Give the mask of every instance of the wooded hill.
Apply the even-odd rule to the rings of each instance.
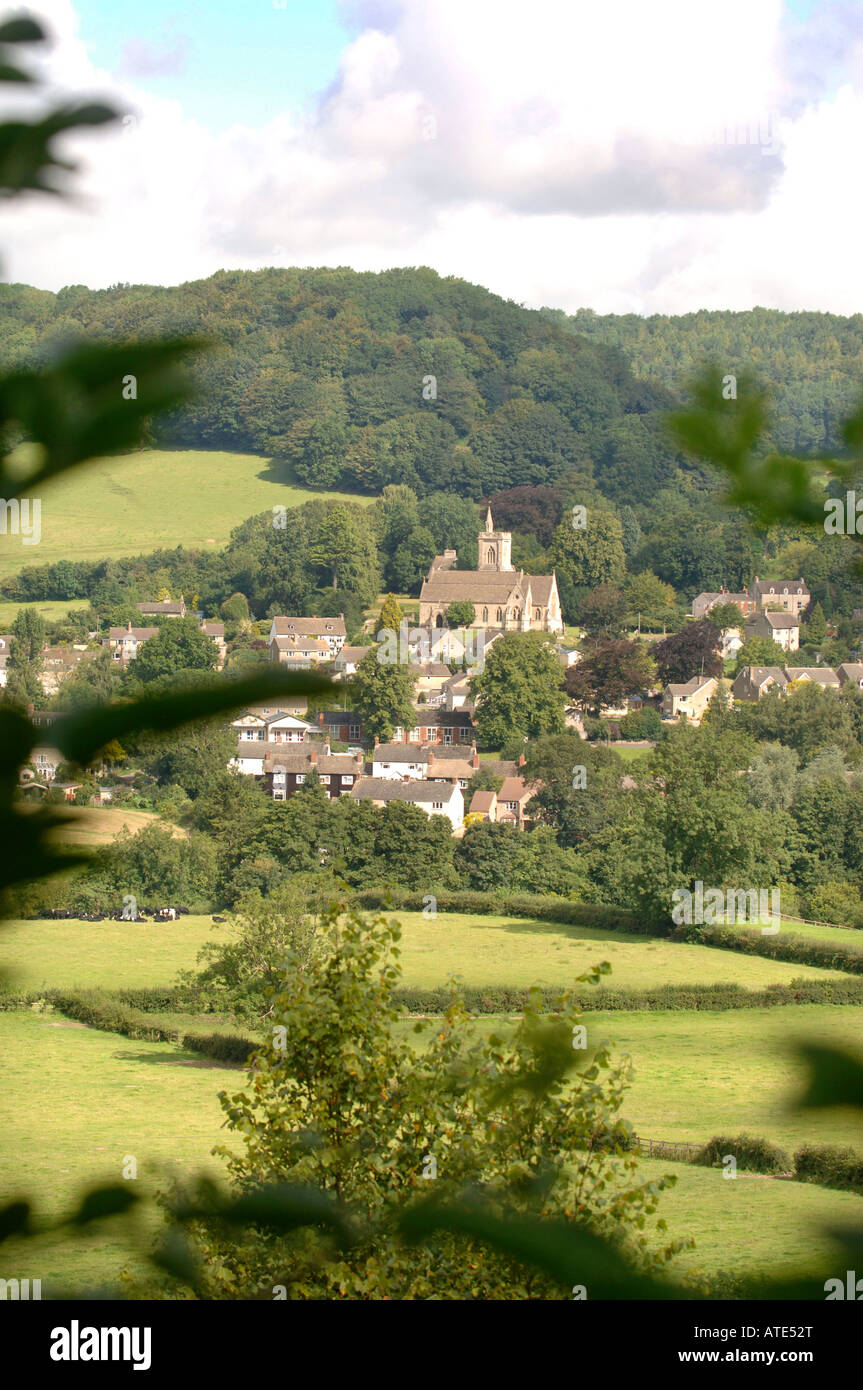
[[[508,486],[552,484],[571,472],[595,477],[607,496],[645,500],[672,478],[681,461],[663,438],[661,415],[675,400],[666,388],[635,379],[622,353],[472,284],[422,268],[363,274],[340,268],[219,272],[208,279],[170,288],[124,285],[98,291],[72,285],[55,294],[18,285],[0,285],[0,361],[5,366],[38,364],[70,341],[205,335],[222,349],[202,356],[194,367],[200,394],[191,407],[156,422],[153,442],[164,447],[215,448],[256,452],[287,459],[299,484],[375,493],[390,483],[407,483],[420,495],[444,489],[474,499]]]
[[[756,307],[746,312],[704,311],[678,316],[599,315],[587,308],[570,317],[556,309],[542,309],[543,316],[581,338],[620,349],[637,375],[658,381],[675,393],[685,390],[687,381],[708,359],[717,362],[725,373],[754,372],[772,388],[774,406],[773,445],[782,452],[810,454],[838,449],[836,422],[849,415],[863,393],[863,314],[844,317],[820,312],[785,312]]]

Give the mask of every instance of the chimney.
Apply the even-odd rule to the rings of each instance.
[[[434,761],[435,755],[433,751],[429,749],[428,756],[428,765],[430,766]]]
[[[317,763],[318,754],[316,748],[312,748],[309,755],[310,763],[313,765]]]
[[[318,726],[323,728],[324,724],[324,712],[320,711],[317,718]]]
[[[378,736],[374,736],[374,748],[376,749],[378,746],[380,741]]]
[[[328,736],[323,745],[323,756],[330,756],[331,752],[329,738]]]
[[[525,755],[522,753],[520,753],[516,764],[520,767],[524,766],[526,761]]]
[[[364,759],[363,754],[360,750],[355,756],[358,770],[362,770]]]
[[[471,759],[471,766],[474,770],[478,770],[480,766],[480,761],[479,756],[474,747],[473,753]]]

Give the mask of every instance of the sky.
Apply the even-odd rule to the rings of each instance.
[[[107,0],[35,0],[32,8],[52,33],[50,52],[33,61],[57,97],[109,99],[125,113],[115,126],[64,138],[63,152],[80,164],[68,201],[31,197],[5,204],[0,240],[1,278],[56,290],[67,284],[179,283],[229,268],[340,265],[365,270],[422,265],[469,280],[525,305],[642,314],[764,307],[855,313],[861,311],[860,151],[863,146],[863,4],[850,0],[521,0],[152,0],[144,7]],[[0,111],[8,115],[33,99],[4,88]]]

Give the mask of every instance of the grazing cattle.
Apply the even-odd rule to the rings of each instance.
[[[227,919],[223,916],[216,916],[214,915],[211,920],[215,923],[222,923]]]
[[[160,920],[177,920],[177,910],[172,907],[164,907],[159,909],[158,916]]]

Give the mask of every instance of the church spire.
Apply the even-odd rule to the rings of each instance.
[[[486,522],[485,527],[486,534],[491,534],[494,529],[491,510],[489,503],[487,510]]]

